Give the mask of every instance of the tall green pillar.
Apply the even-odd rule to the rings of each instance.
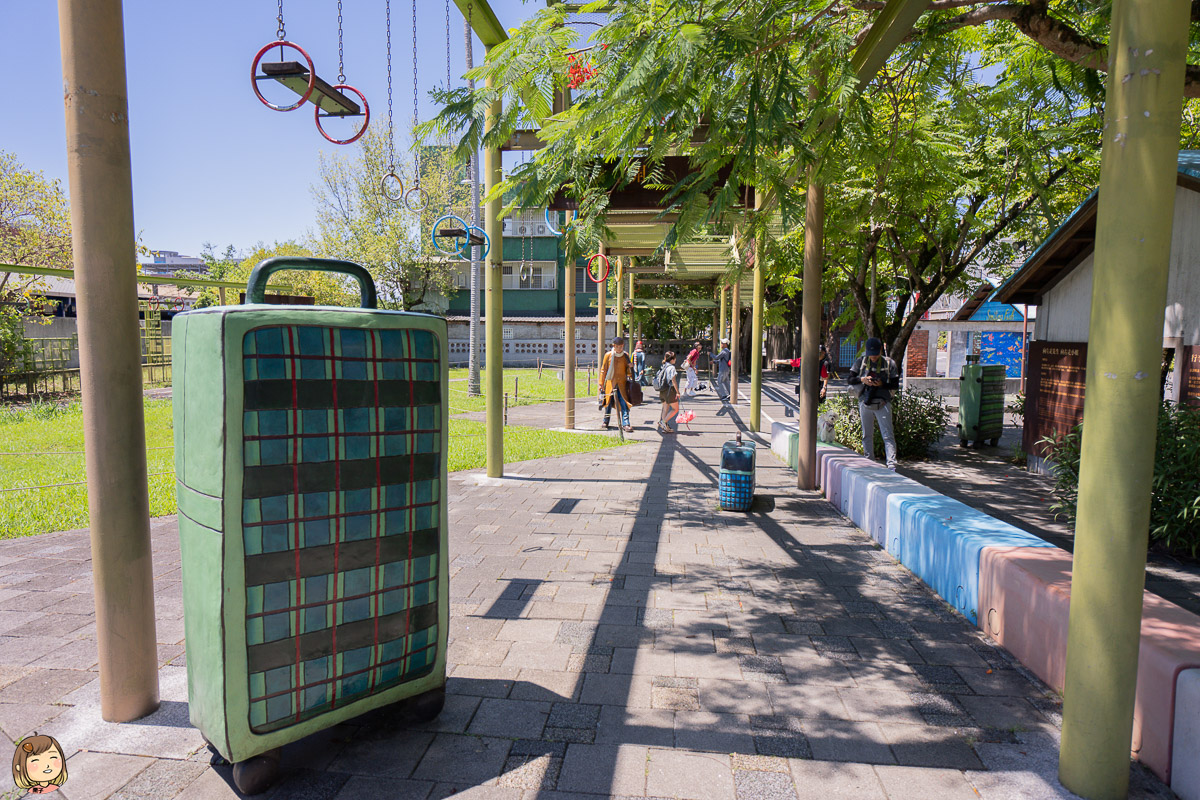
[[[1117,800],[1127,793],[1158,407],[1158,386],[1176,184],[1184,72],[1190,24],[1189,0],[1116,0],[1113,5],[1107,96],[1099,194],[1083,432],[1068,644],[1060,777],[1066,788],[1090,800]]]

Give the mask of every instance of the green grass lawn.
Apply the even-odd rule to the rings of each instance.
[[[82,413],[78,402],[64,407],[44,403],[27,410],[0,409],[0,539],[87,526],[87,498],[83,445]],[[145,402],[146,432],[151,516],[161,516],[176,513],[171,400]],[[509,425],[505,430],[505,462],[513,462],[621,446],[622,441],[607,436],[564,433]],[[483,467],[486,462],[485,425],[477,422],[451,420],[449,442],[449,470],[456,471]]]
[[[503,391],[509,394],[510,406],[525,405],[564,400],[565,395],[565,383],[557,377],[558,370],[544,367],[540,379],[537,369],[506,369],[503,373]],[[449,382],[451,414],[485,410],[486,374],[481,371],[481,395],[469,396],[467,389],[468,369],[450,369]],[[588,396],[588,371],[576,370],[576,398]],[[598,393],[593,370],[591,385],[592,396]]]

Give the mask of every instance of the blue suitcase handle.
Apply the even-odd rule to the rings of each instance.
[[[350,275],[357,280],[361,293],[360,308],[377,309],[377,298],[375,284],[369,272],[361,265],[343,260],[303,257],[277,257],[264,260],[254,267],[249,277],[247,287],[247,299],[249,303],[260,304],[265,301],[265,293],[270,275],[280,270],[294,270],[336,272]]]

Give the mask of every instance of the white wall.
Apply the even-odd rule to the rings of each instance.
[[[1200,193],[1177,186],[1166,312],[1163,333],[1164,339],[1180,337],[1183,344],[1200,345]],[[1039,308],[1035,328],[1035,339],[1045,341],[1084,342],[1088,340],[1093,280],[1093,255],[1089,255],[1076,269],[1045,295],[1043,303]]]

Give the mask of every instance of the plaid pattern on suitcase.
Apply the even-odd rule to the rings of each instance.
[[[437,661],[438,619],[439,480],[439,469],[444,433],[437,336],[425,330],[369,330],[323,326],[281,325],[256,328],[244,336],[244,476],[242,501],[246,586],[246,639],[249,673],[250,728],[257,733],[277,730],[390,687],[428,675]]]
[[[719,503],[722,510],[741,511],[749,511],[752,505],[754,490],[754,474],[750,473],[727,470],[721,470],[719,474]]]

